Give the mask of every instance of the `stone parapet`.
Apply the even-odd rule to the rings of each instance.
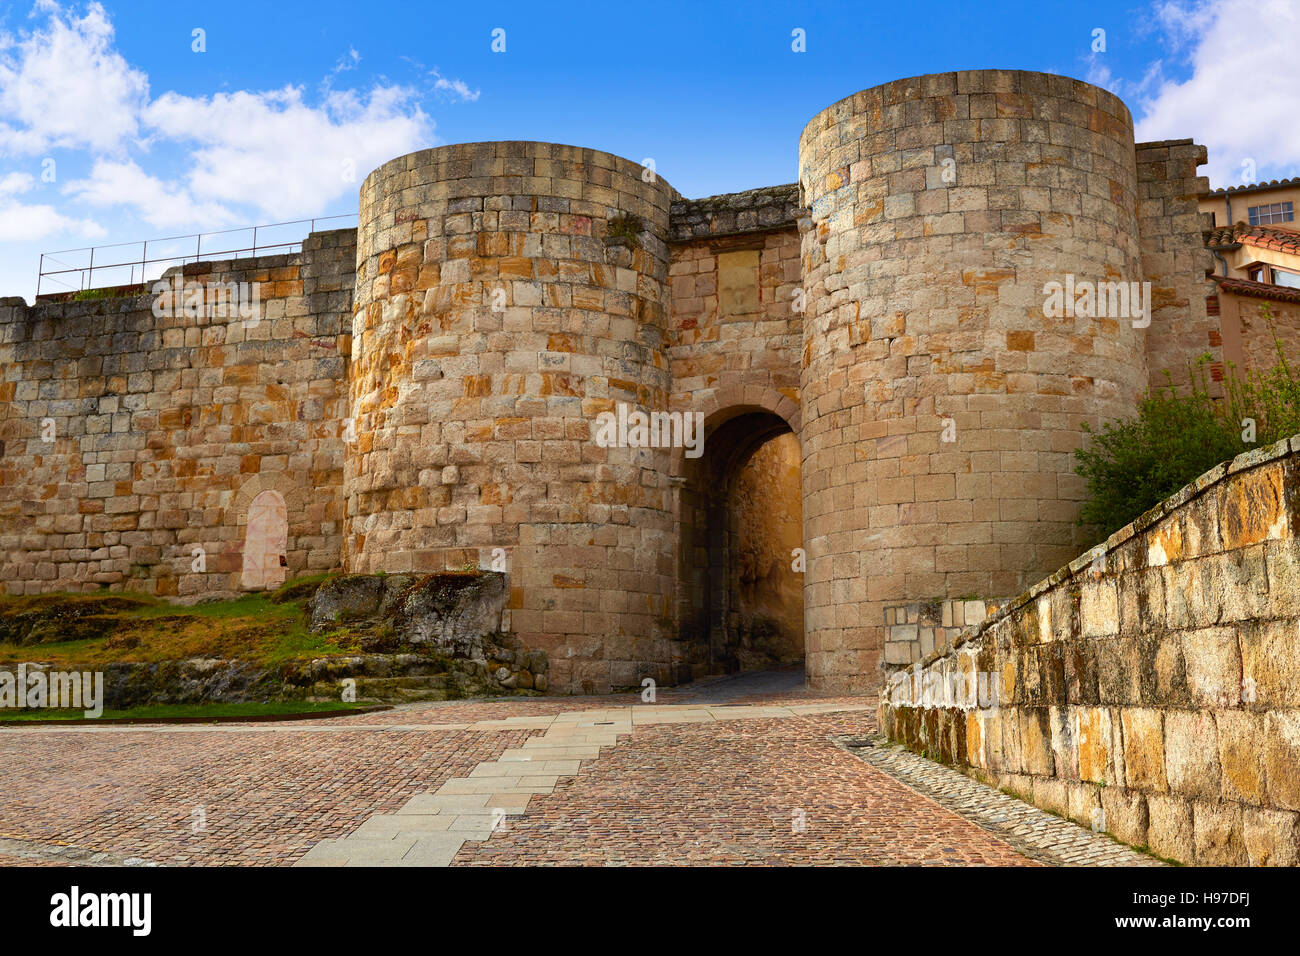
[[[964,633],[948,648],[891,677],[882,692],[881,727],[892,738],[1060,815],[1180,862],[1204,865],[1296,865],[1300,858],[1300,547],[1300,440],[1299,436],[1222,464]]]
[[[679,242],[702,238],[726,236],[773,230],[794,228],[806,211],[801,208],[799,184],[792,184],[762,188],[692,200],[683,199],[671,203],[669,240]]]

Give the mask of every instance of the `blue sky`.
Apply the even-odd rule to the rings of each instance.
[[[943,70],[995,67],[1043,70],[1090,80],[1116,91],[1133,110],[1140,140],[1190,136],[1210,147],[1211,164],[1203,169],[1215,186],[1240,182],[1244,162],[1258,180],[1299,174],[1300,2],[1264,0],[1250,4],[1175,2],[840,4],[467,4],[67,3],[21,0],[0,9],[0,295],[33,296],[40,252],[356,211],[356,188],[369,170],[390,157],[429,145],[490,139],[536,139],[590,146],[655,164],[659,173],[688,197],[794,181],[798,134],[814,113],[847,94],[891,79]],[[492,30],[505,29],[505,53],[492,52]],[[806,31],[806,53],[791,50],[794,29]],[[1105,51],[1093,51],[1096,29],[1105,30]],[[195,29],[203,30],[203,52],[195,52]]]

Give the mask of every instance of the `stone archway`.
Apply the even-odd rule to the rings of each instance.
[[[244,538],[241,587],[246,590],[261,590],[278,587],[287,577],[288,512],[284,497],[276,490],[263,490],[255,496],[249,506]]]
[[[803,662],[803,574],[794,567],[792,551],[802,546],[801,452],[797,432],[791,426],[788,408],[781,395],[749,395],[735,404],[713,407],[706,417],[703,455],[692,460],[678,452],[674,457],[678,502],[678,590],[679,652],[692,677],[781,666]]]

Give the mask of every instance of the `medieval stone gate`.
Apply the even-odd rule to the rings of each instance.
[[[1210,348],[1197,200],[1204,150],[1188,141],[1135,145],[1129,111],[1107,91],[1065,77],[1014,71],[974,71],[915,77],[856,93],[814,116],[799,139],[799,183],[691,201],[639,164],[589,149],[532,142],[453,144],[392,159],[363,182],[358,229],[312,234],[298,254],[185,266],[187,280],[259,282],[264,313],[255,324],[156,314],[154,297],[35,304],[0,299],[0,427],[5,454],[0,541],[7,588],[24,591],[110,586],[187,599],[235,592],[250,581],[320,570],[418,572],[505,563],[514,633],[550,655],[553,688],[606,690],[751,662],[792,648],[758,639],[738,607],[746,581],[776,581],[776,619],[790,609],[788,578],[744,564],[745,534],[797,512],[802,635],[810,684],[827,692],[876,689],[888,607],[937,598],[1012,596],[1075,557],[1085,540],[1074,522],[1081,490],[1071,464],[1085,425],[1128,414],[1150,377]],[[1147,316],[1052,317],[1043,310],[1043,285],[1066,277],[1152,283]],[[704,451],[593,442],[593,422],[618,408],[703,417]],[[264,490],[287,501],[284,553],[245,563],[247,505]],[[787,476],[797,446],[800,493],[754,519],[754,469]],[[274,527],[279,506],[269,496],[257,528]],[[766,536],[766,554],[790,543],[788,528]],[[201,573],[192,569],[195,546],[212,555]],[[38,434],[45,418],[57,423],[55,442]]]

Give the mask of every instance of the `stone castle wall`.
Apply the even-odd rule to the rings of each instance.
[[[1188,142],[1134,145],[1128,112],[1112,95],[1077,81],[1033,73],[981,71],[914,78],[855,94],[817,115],[799,142],[800,183],[689,201],[641,165],[598,151],[536,142],[460,144],[402,156],[373,171],[361,188],[358,230],[313,234],[296,255],[185,267],[189,280],[259,282],[265,315],[259,325],[153,317],[153,298],[0,305],[1,566],[10,592],[110,587],[184,598],[232,595],[308,571],[409,573],[480,566],[508,574],[511,630],[550,659],[552,689],[603,691],[743,665],[746,650],[736,625],[760,597],[738,594],[748,545],[729,509],[739,472],[765,441],[791,432],[801,449],[804,636],[810,684],[824,690],[874,690],[888,607],[1012,595],[1077,554],[1079,482],[1071,468],[1084,424],[1129,414],[1155,363],[1177,366],[1215,342],[1202,294],[1199,222],[1187,210],[1203,151]],[[1041,286],[1069,272],[1086,279],[1150,279],[1160,328],[1150,332],[1125,320],[1046,317]],[[676,448],[601,447],[596,416],[618,409],[702,415],[710,442],[702,458]],[[610,224],[630,213],[640,221],[636,237],[614,242]],[[55,441],[41,441],[43,419],[54,420]]]
[[[345,367],[338,334],[351,305],[354,237],[348,230],[312,235],[299,254],[190,265],[172,273],[191,283],[258,282],[262,307],[254,322],[238,317],[203,317],[154,314],[155,296],[27,305],[20,299],[0,300],[0,440],[4,458],[0,480],[0,574],[9,593],[112,588],[187,599],[240,592],[248,505],[262,491],[276,492],[289,507],[285,574],[337,569],[342,545],[342,419],[346,410]]]
[[[673,409],[704,414],[711,444],[708,462],[674,453],[671,479],[676,487],[676,625],[681,659],[706,671],[723,661],[738,665],[754,656],[742,631],[754,620],[754,601],[739,592],[748,544],[735,529],[734,504],[744,499],[742,463],[758,443],[783,431],[798,434],[798,355],[802,345],[802,318],[796,294],[801,291],[797,187],[792,185],[673,204],[670,223],[669,344]],[[783,540],[789,513],[780,510],[785,487],[767,488],[768,512],[760,517],[750,510],[745,521],[766,521],[759,533]],[[782,604],[772,593],[774,607]]]
[[[1205,865],[1297,865],[1300,861],[1300,500],[1300,436],[1218,467],[961,636],[952,648],[929,655],[911,670],[894,675],[881,703],[882,727],[891,738],[1080,823],[1183,863]]]

